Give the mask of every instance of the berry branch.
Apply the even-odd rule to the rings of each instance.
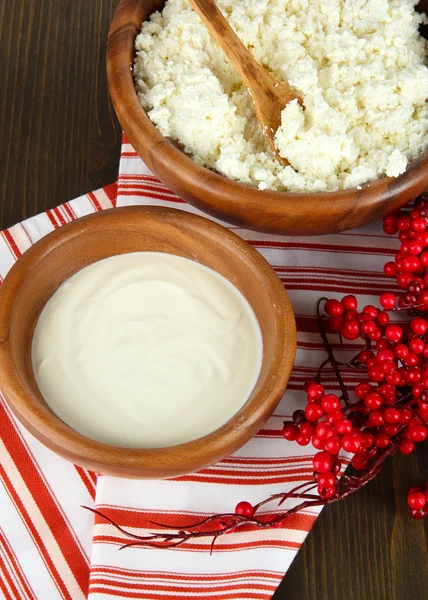
[[[342,393],[342,397],[348,409],[351,405],[347,389],[341,375],[338,361],[335,359],[332,348],[323,327],[321,310],[320,309],[323,302],[326,304],[330,301],[326,298],[321,298],[317,304],[317,319],[318,327],[323,343],[328,355],[328,359],[322,363],[319,369],[317,377],[318,382],[321,378],[322,369],[329,364],[332,366],[334,371]]]
[[[196,538],[211,538],[211,552],[215,543],[221,536],[248,529],[282,527],[290,516],[304,510],[342,500],[368,483],[379,473],[386,459],[398,450],[405,455],[412,453],[416,445],[428,437],[428,322],[425,318],[428,314],[428,196],[421,195],[408,210],[384,218],[384,231],[391,236],[397,234],[401,245],[393,260],[384,265],[384,275],[396,279],[400,293],[385,292],[379,297],[380,309],[368,304],[359,311],[356,296],[348,295],[339,300],[323,298],[317,303],[317,319],[319,331],[327,354],[314,379],[306,382],[304,387],[307,397],[306,408],[294,411],[291,422],[284,422],[282,434],[286,440],[305,446],[311,443],[318,451],[313,458],[313,475],[311,480],[298,485],[288,492],[277,494],[255,505],[245,501],[240,502],[233,513],[217,514],[181,528],[175,528],[159,523],[151,523],[154,527],[164,529],[144,536],[134,534],[116,524],[107,514],[84,506],[109,523],[132,540],[121,547],[142,546],[162,548],[174,548]],[[411,517],[422,520],[428,513],[428,484],[410,489],[407,499]],[[355,341],[359,339],[362,345],[350,361],[345,364],[336,358],[327,333],[338,334],[340,340]],[[324,369],[329,366],[333,370],[340,389],[340,395],[328,393],[322,382]],[[340,371],[345,366],[362,376],[360,382],[350,391]],[[260,509],[276,501],[278,509],[287,499],[300,500],[298,505],[267,514]],[[339,456],[342,451],[351,455],[352,473],[341,474],[344,461]],[[408,313],[409,321],[391,322],[391,316],[404,311]]]

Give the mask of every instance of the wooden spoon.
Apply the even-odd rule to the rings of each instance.
[[[199,16],[210,33],[231,61],[248,90],[254,106],[257,118],[260,123],[266,139],[279,162],[285,167],[290,163],[280,155],[274,143],[274,136],[281,123],[281,112],[290,101],[297,99],[300,103],[300,98],[286,85],[280,82],[270,75],[254,58],[233,30],[213,0],[188,0],[191,6]]]

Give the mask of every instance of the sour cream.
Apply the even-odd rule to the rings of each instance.
[[[137,252],[107,258],[84,268],[62,284],[45,306],[35,328],[32,345],[32,365],[37,385],[50,408],[69,426],[92,439],[123,447],[155,448],[169,446],[193,440],[218,429],[237,413],[251,395],[259,375],[262,361],[262,336],[255,314],[244,296],[225,278],[213,270],[185,258],[162,253]]]

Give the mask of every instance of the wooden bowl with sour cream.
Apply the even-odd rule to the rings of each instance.
[[[166,478],[191,473],[211,465],[234,452],[252,438],[268,419],[279,402],[286,387],[293,365],[296,346],[296,331],[293,311],[284,287],[272,268],[258,252],[238,236],[212,221],[178,210],[147,206],[112,209],[81,218],[49,234],[29,249],[10,270],[0,290],[0,377],[2,393],[15,416],[39,441],[64,458],[98,473],[131,478]],[[263,356],[260,374],[251,396],[235,416],[217,430],[196,440],[165,448],[139,449],[118,447],[95,441],[76,432],[57,417],[47,405],[37,387],[32,366],[31,353],[33,333],[40,314],[47,302],[63,282],[88,265],[107,257],[139,251],[162,252],[187,258],[213,269],[225,277],[240,291],[250,304],[260,325],[263,341]]]
[[[132,72],[135,39],[140,30],[142,22],[149,19],[150,14],[163,8],[164,0],[120,0],[111,25],[107,48],[107,69],[110,92],[117,115],[126,134],[136,151],[155,175],[170,189],[186,201],[212,216],[235,225],[266,233],[292,235],[318,235],[349,230],[384,216],[409,202],[428,187],[428,150],[410,163],[405,173],[397,178],[384,177],[364,185],[359,189],[349,189],[335,192],[303,193],[260,191],[256,188],[230,180],[196,163],[164,137],[150,120],[140,103],[135,90]],[[418,6],[420,10],[428,12],[428,0],[422,0]]]

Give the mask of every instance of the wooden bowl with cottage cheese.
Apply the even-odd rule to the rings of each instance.
[[[363,185],[338,191],[310,192],[284,192],[258,188],[232,180],[195,162],[168,139],[164,137],[150,119],[140,103],[133,78],[134,48],[136,37],[140,30],[142,22],[147,21],[153,12],[162,10],[165,3],[160,0],[121,0],[112,21],[107,48],[107,68],[110,92],[118,118],[127,136],[137,152],[155,175],[170,189],[189,203],[212,216],[235,225],[267,233],[291,235],[309,235],[326,234],[350,229],[380,218],[402,206],[422,192],[428,185],[428,150],[422,153],[409,163],[405,172],[396,178],[384,176]],[[428,0],[422,0],[417,9],[423,11],[428,11]]]
[[[0,373],[2,393],[15,416],[38,440],[63,457],[98,473],[135,478],[167,478],[190,473],[206,467],[233,453],[259,431],[279,403],[293,367],[296,345],[296,331],[293,311],[284,287],[272,268],[258,252],[235,234],[210,220],[178,210],[155,207],[128,207],[108,210],[81,218],[47,235],[29,249],[10,270],[0,290]],[[209,294],[213,307],[207,304],[204,313],[183,312],[183,291],[178,285],[185,273],[173,268],[174,284],[166,287],[156,264],[148,274],[148,281],[159,290],[158,302],[151,301],[153,315],[137,317],[136,309],[154,296],[150,293],[141,295],[130,311],[122,293],[128,289],[130,299],[136,296],[135,265],[117,270],[112,277],[94,278],[93,268],[123,259],[149,258],[154,254],[164,260],[183,260],[194,269],[210,272],[212,277],[224,280],[229,288],[244,299],[258,325],[262,347],[256,369],[251,368],[245,385],[251,385],[236,412],[220,426],[199,437],[187,437],[189,441],[159,446],[163,437],[149,440],[157,426],[162,437],[167,427],[174,433],[179,427],[176,408],[179,393],[173,371],[198,372],[199,388],[192,387],[189,377],[182,379],[180,414],[185,424],[196,416],[196,425],[204,427],[222,402],[226,407],[234,402],[235,391],[214,396],[211,405],[207,401],[214,379],[233,379],[238,371],[247,371],[247,352],[229,352],[231,368],[225,373],[228,342],[246,315],[224,311],[224,294]],[[87,269],[91,270],[89,293],[77,297],[68,295],[76,310],[69,304],[58,314],[59,322],[50,321],[54,329],[45,328],[45,350],[36,343],[48,306],[57,309],[76,281]],[[184,332],[200,329],[223,342],[211,371],[202,343],[181,344]],[[87,409],[91,410],[96,422],[113,424],[109,434],[124,436],[122,444],[99,441],[99,428],[96,436],[80,433],[82,426],[87,431],[91,415]],[[111,410],[129,411],[128,396],[135,405],[131,417],[141,441],[129,438],[129,427],[110,419]],[[68,393],[67,411],[84,407],[85,415],[76,428],[70,425],[70,413],[60,413],[51,403]],[[171,327],[160,307],[170,296],[179,309],[182,328]],[[86,374],[86,380],[98,388],[81,402],[82,368]],[[42,385],[41,368],[52,377],[52,396]],[[94,351],[76,341],[77,330],[97,346]],[[108,305],[114,310],[107,325],[100,320]],[[164,381],[173,391],[161,396],[155,393]],[[149,413],[149,425],[141,422],[152,409],[158,410],[157,425]],[[217,328],[200,315],[217,314]],[[134,373],[141,374],[133,395],[130,386]],[[197,300],[201,297],[201,280],[196,277],[197,294],[188,293]],[[62,366],[53,369],[52,354],[61,356]],[[147,346],[147,352],[135,351],[135,340]],[[194,409],[189,408],[196,390],[200,396]],[[143,395],[144,383],[154,381],[154,387]],[[235,315],[229,330],[224,329],[229,314]],[[62,344],[54,343],[61,331],[65,333]],[[94,320],[101,324],[96,336],[92,328]],[[122,361],[119,349],[131,349]],[[110,387],[115,387],[114,402],[110,402]],[[164,344],[155,352],[157,338]],[[152,362],[155,368],[149,373],[146,366]],[[122,281],[122,288],[117,288],[113,281]],[[37,355],[38,348],[51,354]],[[67,392],[77,382],[71,395]],[[186,358],[193,355],[191,365]],[[96,311],[88,310],[93,303]],[[107,295],[99,296],[103,288]]]

